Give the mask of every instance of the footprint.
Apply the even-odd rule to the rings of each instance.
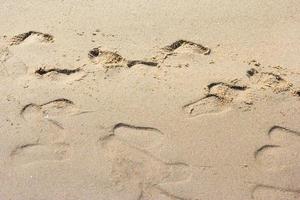
[[[48,67],[42,67],[35,71],[35,73],[41,78],[50,78],[50,80],[63,80],[76,81],[80,80],[86,76],[87,75],[81,68],[69,69],[52,68]],[[67,78],[69,79],[66,79]]]
[[[121,142],[111,141],[107,147],[107,151],[111,153],[112,168],[111,172],[112,182],[118,187],[122,188],[127,186],[131,184],[142,185],[143,191],[147,193],[150,190],[161,185],[165,185],[175,183],[186,181],[190,180],[191,174],[190,167],[184,163],[169,163],[165,162],[149,153],[149,152],[130,147]]]
[[[209,114],[214,114],[228,111],[230,110],[232,105],[241,103],[237,101],[240,92],[246,90],[247,88],[246,86],[242,86],[220,82],[216,82],[209,84],[206,89],[207,93],[205,96],[198,100],[187,104],[183,106],[183,112],[192,117],[200,115]]]
[[[155,128],[149,127],[142,127],[119,123],[113,127],[112,134],[100,140],[111,162],[112,169],[111,170],[111,177],[115,187],[120,189],[128,187],[130,185],[136,185],[136,187],[140,186],[142,189],[140,199],[147,199],[146,196],[153,196],[152,192],[156,190],[162,185],[188,181],[191,177],[191,169],[189,165],[179,162],[166,162],[150,153],[146,148],[155,147],[160,144],[163,136],[162,132]],[[172,195],[176,200],[175,195],[169,194],[169,199]],[[166,196],[167,192],[166,190],[164,194],[160,195]]]
[[[142,149],[147,149],[151,148],[156,147],[161,144],[164,135],[161,131],[155,128],[150,127],[146,127],[136,126],[128,124],[123,123],[119,123],[114,126],[112,130],[112,134],[110,136],[127,144],[131,146],[136,147]]]
[[[60,99],[56,99],[43,104],[36,104],[32,103],[28,104],[21,109],[20,115],[27,121],[32,121],[34,124],[34,121],[45,120],[55,125],[61,129],[63,129],[63,127],[59,122],[55,120],[55,118],[64,116],[68,116],[80,113],[80,110],[76,107],[72,101],[67,99],[62,98]]]
[[[229,110],[229,108],[225,107],[224,106],[221,98],[215,95],[210,95],[210,94],[196,101],[183,106],[183,111],[188,115],[192,117],[194,117],[200,115],[208,114],[221,113],[221,112]]]
[[[64,160],[68,158],[68,153],[69,145],[65,143],[45,144],[41,144],[38,142],[34,142],[36,143],[31,143],[17,146],[11,153],[10,156],[11,161],[15,166],[24,165],[35,162],[48,161],[60,161]]]
[[[211,51],[209,48],[203,46],[203,45],[193,42],[185,40],[178,40],[169,45],[164,47],[163,50],[167,52],[187,52],[193,51],[191,52],[207,55],[209,55]]]
[[[115,52],[109,51],[105,51],[100,49],[100,47],[96,47],[98,48],[93,48],[93,49],[89,51],[88,55],[91,61],[96,64],[100,64],[99,63],[106,66],[122,66],[124,65],[126,61],[125,60],[122,56]]]
[[[259,78],[259,80],[258,82],[262,84],[263,87],[272,88],[272,89],[275,93],[279,93],[291,90],[292,84],[288,82],[279,75],[272,72],[262,72]]]
[[[257,185],[254,189],[252,193],[252,199],[259,200],[296,200],[300,199],[300,190],[291,190],[283,188],[281,188],[265,185]]]
[[[161,49],[163,50],[162,54],[153,57],[153,58],[145,60],[128,60],[123,57],[119,54],[111,51],[103,50],[99,47],[94,48],[88,52],[88,56],[92,63],[96,64],[100,64],[107,69],[111,68],[126,67],[130,68],[136,65],[143,65],[155,67],[155,66],[159,66],[159,63],[163,63],[166,58],[170,55],[177,53],[191,52],[206,55],[210,54],[210,49],[199,44],[190,41],[184,40],[179,40]]]
[[[184,40],[177,40],[171,44],[166,46],[162,48],[160,52],[152,58],[155,60],[163,66],[170,67],[175,67],[180,68],[189,66],[190,62],[192,62],[197,58],[194,56],[201,55],[208,55],[211,53],[211,49],[200,44],[195,43],[195,42]]]
[[[28,40],[34,41],[38,41],[44,43],[50,43],[54,41],[54,37],[52,35],[45,33],[38,32],[36,31],[30,31],[25,33],[19,34],[11,38],[10,42],[10,46],[19,45],[24,42]]]
[[[139,60],[127,60],[117,53],[116,52],[108,51],[101,50],[100,47],[98,47],[91,50],[90,50],[88,55],[91,61],[96,64],[100,64],[106,68],[108,69],[109,68],[126,67],[130,68],[136,65],[142,65],[153,66],[157,66],[158,64],[159,63],[149,61]]]
[[[250,65],[254,63],[254,67],[246,71],[246,74],[248,78],[249,78],[253,85],[259,86],[261,90],[262,89],[264,90],[269,88],[273,90],[274,93],[279,93],[293,90],[293,84],[283,78],[284,74],[286,73],[282,68],[270,67],[269,66],[267,70],[256,61],[253,61],[248,64]]]

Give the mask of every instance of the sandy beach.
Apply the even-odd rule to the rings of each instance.
[[[152,1],[144,0],[75,0],[71,1],[63,0],[41,1],[1,0],[0,9],[0,126],[0,200],[300,200],[300,1],[292,0],[247,1],[243,0],[177,0]]]

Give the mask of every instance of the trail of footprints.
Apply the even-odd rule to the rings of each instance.
[[[159,198],[163,197],[169,199],[185,199],[169,192],[161,188],[165,184],[188,181],[191,177],[191,173],[189,165],[179,162],[168,163],[150,153],[153,149],[163,145],[164,133],[155,128],[149,127],[139,126],[123,123],[118,123],[112,127],[108,135],[100,139],[99,141],[104,149],[104,152],[107,157],[107,161],[111,163],[112,168],[111,173],[111,182],[117,187],[123,188],[134,184],[140,191],[139,199],[142,200]],[[19,145],[11,152],[10,156],[14,165],[22,165],[36,162],[51,161],[62,161],[68,159],[70,144],[62,142],[42,144],[39,140],[31,143]],[[32,115],[38,115],[42,117],[50,115],[55,116],[70,113],[69,110],[72,110],[73,102],[66,99],[58,99],[41,105],[29,104],[22,109],[21,114],[26,120],[32,120]]]
[[[111,173],[112,181],[121,188],[133,183],[140,186],[139,200],[167,198],[165,199],[185,199],[162,189],[163,184],[169,184],[188,181],[191,176],[190,166],[184,163],[168,163],[149,152],[163,144],[164,134],[156,128],[139,126],[123,123],[117,123],[106,137],[101,138],[100,142],[111,155],[112,169]],[[300,148],[299,132],[279,126],[274,126],[267,132],[271,142],[262,146],[254,152],[254,158],[262,169],[267,170],[271,167],[277,170],[292,166],[299,167],[300,159],[298,152]],[[192,117],[210,114],[215,114],[228,111],[233,107],[245,102],[244,94],[251,87],[244,85],[240,85],[235,82],[214,82],[207,85],[204,96],[183,106],[184,113]],[[130,68],[136,65],[159,66],[170,56],[180,53],[188,52],[206,55],[210,54],[210,49],[194,42],[183,40],[179,40],[161,49],[162,53],[149,60],[127,60],[116,52],[103,50],[100,46],[89,51],[88,56],[92,63],[101,65],[105,68],[125,67]],[[44,143],[38,140],[31,143],[19,145],[9,154],[16,166],[38,161],[61,161],[67,159],[70,144],[62,142],[54,142]],[[55,117],[72,115],[79,112],[72,101],[63,98],[40,104],[29,103],[21,110],[20,115],[27,121],[33,124],[38,121],[45,121],[55,126],[59,129],[64,129],[63,125]],[[248,70],[246,74],[249,79],[251,86],[259,84],[262,88],[270,88],[276,93],[294,90],[292,85],[278,74],[264,71],[259,68],[255,67]],[[257,184],[252,192],[252,198],[258,200],[267,199],[271,197],[288,200],[300,198],[300,188],[294,188],[273,186],[264,184]],[[30,31],[12,37],[9,44],[11,46],[19,45],[27,41],[38,41],[44,43],[50,43],[55,40],[52,35],[34,31]],[[43,77],[55,74],[69,76],[84,72],[81,68],[71,69],[63,69],[52,67],[41,67],[34,72],[39,76]],[[9,61],[10,57],[8,49],[2,49],[0,53],[1,65]],[[255,66],[260,66],[253,62]]]
[[[175,55],[179,53],[186,52],[201,54],[206,55],[210,54],[210,49],[199,44],[190,41],[184,40],[178,40],[169,45],[162,48],[159,54],[150,59],[142,60],[130,60],[126,59],[116,52],[104,50],[100,47],[93,48],[89,51],[88,56],[91,62],[95,64],[99,64],[106,69],[109,69],[123,67],[130,68],[136,65],[143,65],[153,67],[157,67],[161,65],[168,56]],[[78,68],[72,69],[64,68],[62,69],[60,68],[44,66],[45,67],[40,67],[34,72],[40,78],[44,78],[48,77],[52,80],[59,80],[68,78],[72,81],[76,80],[80,80],[87,75],[82,68]],[[54,36],[50,34],[36,31],[29,31],[24,33],[13,36],[9,41],[9,46],[17,46],[22,44],[28,41],[44,43],[54,43]],[[1,60],[5,61],[0,67],[5,71],[3,75],[14,75],[18,74],[25,75],[28,71],[28,67],[25,63],[17,62],[15,57],[9,59],[7,54],[3,60],[1,57],[5,56],[5,52],[0,52]],[[65,75],[69,77],[61,77]]]
[[[101,49],[101,47],[96,47],[89,51],[88,55],[92,63],[96,64],[100,64],[107,69],[121,67],[126,67],[130,68],[136,65],[144,65],[153,67],[160,66],[167,57],[183,51],[188,51],[192,53],[195,52],[198,54],[209,55],[210,49],[201,45],[190,41],[184,40],[179,40],[163,48],[159,55],[154,56],[152,59],[144,60],[128,60],[126,59],[116,52]]]
[[[162,145],[165,137],[164,133],[158,129],[151,127],[139,126],[123,123],[118,123],[112,127],[107,136],[100,138],[99,142],[102,146],[107,157],[107,161],[111,163],[112,168],[111,175],[111,181],[118,187],[125,187],[134,183],[140,190],[139,200],[142,200],[159,198],[163,197],[169,199],[185,199],[162,189],[162,185],[187,181],[191,178],[191,173],[189,165],[179,162],[168,163],[160,158],[155,156],[150,151]],[[62,161],[67,160],[70,156],[69,150],[72,145],[64,142],[56,142],[52,141],[45,143],[38,140],[31,143],[18,145],[12,150],[10,155],[13,165],[24,165],[36,162]],[[58,121],[55,120],[57,116],[68,116],[73,113],[77,113],[78,111],[73,102],[67,99],[57,99],[41,104],[35,104],[33,103],[25,105],[19,114],[29,123],[36,124],[36,120],[42,120],[51,123],[60,129],[64,129],[63,125]]]
[[[108,136],[101,139],[101,143],[104,143],[109,152],[113,152],[113,154],[109,153],[113,157],[112,162],[112,181],[121,185],[125,186],[127,181],[133,181],[138,180],[137,184],[140,186],[139,199],[167,198],[170,199],[184,199],[168,192],[161,188],[161,184],[164,184],[188,180],[190,176],[190,170],[188,165],[184,163],[168,163],[153,155],[148,151],[162,144],[164,135],[160,130],[150,127],[142,127],[123,123],[119,123],[114,126]],[[53,161],[62,161],[68,159],[70,144],[63,142],[57,142],[53,141],[43,142],[39,139],[31,143],[21,144],[15,147],[11,152],[10,157],[13,165],[24,165],[36,162]],[[20,114],[29,124],[43,123],[47,123],[51,124],[59,130],[63,130],[65,128],[57,118],[64,116],[68,116],[78,112],[78,110],[72,101],[64,98],[57,99],[41,104],[31,103],[24,106]],[[89,57],[92,62],[96,64],[102,64],[105,68],[124,67],[132,67],[136,65],[158,66],[158,61],[131,60],[127,60],[117,53],[109,51],[104,51],[99,48],[94,48],[89,53]],[[53,35],[38,32],[31,31],[13,37],[10,42],[10,46],[19,45],[28,40],[33,40],[45,43],[53,42]],[[83,71],[79,68],[73,69],[66,69],[42,67],[34,71],[38,76],[43,77],[53,74],[60,74],[68,76]],[[172,44],[164,49],[169,53],[179,49],[184,46],[189,46],[199,50],[199,53],[207,54],[206,49],[200,45],[190,42],[181,40]],[[3,56],[3,62],[7,58]]]
[[[0,53],[0,68],[1,66],[0,74],[4,76],[17,76],[17,77],[26,75],[29,71],[29,67],[18,58],[18,57],[11,55],[9,47],[4,47],[6,48],[1,48]],[[51,80],[68,80],[72,81],[79,80],[86,76],[86,74],[82,68],[69,69],[67,68],[61,68],[50,66],[43,66],[35,70],[34,74],[39,78],[48,78]],[[13,36],[9,41],[9,46],[17,46],[27,42],[50,43],[54,43],[54,38],[51,34],[34,31],[29,31],[24,33]]]
[[[161,197],[173,199],[185,199],[162,189],[161,185],[187,181],[191,175],[190,168],[187,164],[178,162],[176,163],[168,163],[150,153],[151,149],[156,148],[161,145],[165,134],[156,128],[139,126],[123,123],[118,123],[112,127],[111,131],[107,136],[100,139],[101,143],[109,154],[112,164],[111,181],[119,187],[126,187],[126,185],[135,184],[140,186],[140,192],[139,199],[153,199]],[[259,166],[264,170],[272,169],[280,170],[284,167],[300,167],[300,158],[299,154],[300,144],[300,132],[280,126],[272,126],[268,132],[270,143],[258,148],[254,153],[254,157]],[[65,159],[69,145],[63,143],[43,145],[37,141],[33,143],[21,145],[17,147],[11,152],[11,156],[14,160],[14,163],[23,164],[29,163],[35,161],[57,161]],[[263,184],[256,184],[251,195],[253,199],[258,200],[269,199],[271,196],[274,199],[283,199],[287,200],[298,199],[300,196],[300,188],[295,188],[275,186]],[[59,99],[40,105],[36,105],[30,104],[24,107],[21,114],[26,117],[31,111],[32,107],[37,107],[46,111],[45,113],[50,113],[49,108],[53,109],[52,113],[59,113],[74,102],[68,100]],[[58,111],[55,109],[63,109]]]
[[[268,133],[269,143],[257,149],[254,153],[254,157],[258,165],[267,175],[278,176],[278,171],[286,171],[287,173],[291,173],[291,176],[286,177],[293,177],[293,173],[295,170],[299,172],[300,168],[300,132],[284,127],[275,125],[269,129]],[[280,182],[276,183],[279,185],[270,185],[263,183],[255,186],[252,192],[252,198],[256,200],[275,199],[289,200],[300,199],[300,180],[296,178],[295,180],[289,180],[292,178],[289,178],[288,182],[283,181],[287,178],[284,177],[278,178],[278,180],[283,182],[283,186]],[[295,182],[294,187],[289,186],[289,182]]]

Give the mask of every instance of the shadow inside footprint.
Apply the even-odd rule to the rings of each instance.
[[[35,73],[40,75],[42,76],[48,73],[54,72],[59,73],[66,75],[69,75],[80,71],[80,68],[72,69],[65,69],[53,68],[47,69],[43,68],[39,68]]]
[[[19,34],[11,38],[10,43],[11,46],[16,45],[18,45],[22,43],[26,40],[30,40],[37,41],[44,43],[49,43],[54,41],[54,37],[52,35],[45,33],[43,33],[35,31],[30,31],[28,32],[24,32],[26,33]]]
[[[51,80],[55,80],[55,81],[59,80],[74,81],[83,79],[87,74],[86,72],[85,72],[80,68],[71,69],[61,68],[42,67],[35,71],[35,74],[40,78],[48,78]]]
[[[146,149],[155,147],[161,144],[161,143],[163,139],[163,133],[159,130],[155,128],[149,127],[144,127],[131,125],[129,124],[119,123],[114,126],[112,131],[115,138],[125,143],[138,148],[142,149]]]
[[[206,55],[210,54],[211,50],[208,48],[203,46],[203,45],[193,42],[185,40],[178,40],[163,48],[163,50],[170,52],[187,52],[191,51],[197,53]]]

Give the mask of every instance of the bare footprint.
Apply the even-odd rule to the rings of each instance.
[[[43,104],[33,104],[35,103],[28,104],[22,108],[20,114],[26,121],[30,121],[34,123],[34,121],[41,120],[46,120],[50,122],[60,128],[63,129],[63,127],[59,122],[55,120],[55,118],[64,116],[68,116],[80,113],[80,110],[76,107],[72,101],[67,99],[61,98],[62,99],[57,99],[47,102]]]
[[[296,200],[300,199],[300,190],[291,190],[283,188],[281,188],[265,185],[257,185],[254,189],[252,193],[252,199],[257,200]]]
[[[160,65],[170,67],[178,67],[176,68],[188,67],[190,63],[189,62],[194,60],[195,56],[202,55],[208,55],[211,53],[211,49],[200,44],[198,44],[194,42],[186,40],[177,40],[171,44],[164,47],[160,50],[158,54],[153,57],[153,59],[157,61],[156,62],[160,63]]]
[[[96,64],[100,64],[104,67],[108,69],[111,68],[126,67],[130,68],[136,65],[142,65],[153,66],[157,66],[158,64],[159,63],[149,61],[139,60],[128,60],[122,57],[122,56],[115,52],[102,50],[100,49],[102,48],[98,47],[91,50],[90,50],[88,55],[91,61]]]
[[[126,188],[128,185],[133,184],[142,188],[141,191],[140,199],[147,199],[146,196],[149,197],[153,191],[157,192],[160,185],[170,184],[180,182],[188,181],[191,177],[191,170],[189,165],[179,162],[166,162],[150,153],[150,152],[146,150],[149,147],[154,147],[161,142],[163,134],[162,132],[155,128],[149,127],[141,127],[121,123],[114,126],[112,133],[107,137],[103,138],[100,140],[107,154],[108,158],[112,163],[111,177],[113,182],[117,188]],[[160,194],[168,197],[175,196],[165,191],[165,194]]]
[[[221,113],[221,112],[229,110],[229,108],[224,107],[222,103],[222,99],[215,95],[208,95],[194,102],[192,102],[183,106],[183,109],[185,113],[192,117],[200,115],[217,113]]]
[[[239,94],[239,92],[246,90],[247,88],[246,86],[242,86],[220,82],[216,82],[209,84],[206,89],[208,93],[203,97],[200,99],[193,102],[187,104],[183,106],[183,112],[192,117],[200,115],[209,114],[214,114],[228,111],[230,110],[232,105],[240,102],[237,102],[237,98]]]
[[[155,128],[138,126],[122,123],[117,123],[112,129],[112,133],[108,136],[121,141],[129,145],[142,149],[147,149],[151,148],[156,147],[161,144],[164,135],[161,131]]]
[[[74,103],[70,100],[63,98],[59,98],[61,99],[56,99],[39,105],[32,103],[25,106],[23,108],[21,111],[21,115],[25,117],[23,118],[26,118],[26,116],[34,112],[38,111],[42,111],[42,113],[43,115],[54,116],[62,114],[69,112],[68,110],[72,108],[74,105]]]
[[[260,65],[261,64],[256,62],[258,61],[252,61],[252,63],[250,61],[250,64],[254,63],[254,67],[246,71],[246,74],[252,83],[252,84],[257,85],[261,89],[265,90],[269,88],[273,90],[274,93],[279,93],[289,91],[291,91],[293,87],[293,84],[286,80],[285,81],[284,75],[286,71],[280,68],[272,67],[267,67],[266,69]]]
[[[291,90],[292,84],[288,82],[279,75],[271,72],[262,72],[260,75],[258,83],[259,81],[260,85],[261,83],[263,87],[272,88],[272,89],[275,93],[279,93]]]
[[[163,48],[164,51],[171,52],[188,52],[193,51],[191,52],[207,55],[209,55],[211,51],[209,48],[203,46],[203,45],[193,42],[185,40],[178,40]]]
[[[65,143],[45,144],[40,144],[38,141],[34,143],[20,145],[13,149],[10,155],[11,162],[16,166],[30,164],[28,163],[47,161],[60,161],[64,160],[68,158],[68,153],[69,145]]]
[[[35,31],[30,31],[25,33],[19,34],[11,38],[10,43],[11,46],[16,45],[18,45],[26,41],[26,40],[37,41],[44,43],[50,43],[54,41],[54,37],[52,35],[45,33],[43,33]]]

